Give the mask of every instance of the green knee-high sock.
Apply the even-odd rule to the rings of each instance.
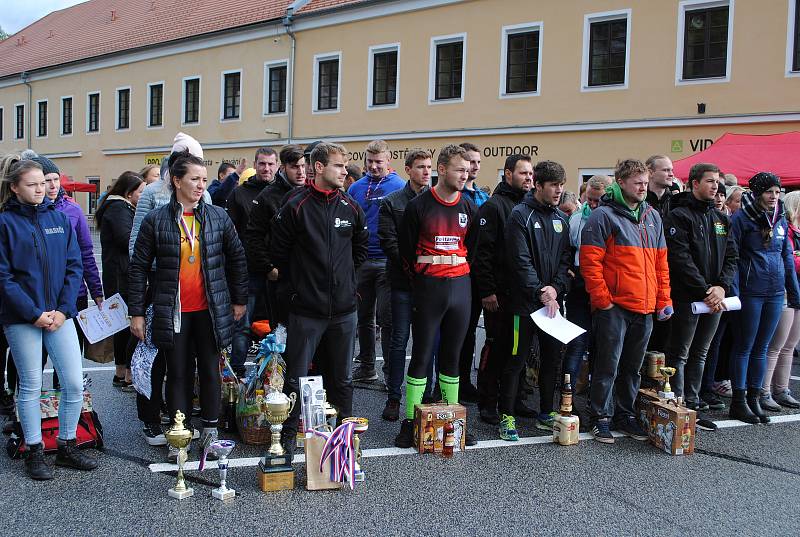
[[[454,404],[458,403],[459,387],[459,376],[453,377],[439,373],[438,377],[443,400],[449,404]]]
[[[426,387],[427,379],[425,378],[420,379],[406,375],[406,418],[412,420],[414,419],[414,410],[416,405],[422,403],[423,395]]]

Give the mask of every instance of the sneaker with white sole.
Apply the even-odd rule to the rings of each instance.
[[[167,444],[161,425],[158,423],[145,423],[143,429],[143,435],[147,443],[152,446],[162,446]]]
[[[622,422],[618,423],[616,429],[623,434],[638,441],[647,441],[649,437],[648,433],[642,428],[635,416],[626,416]]]
[[[730,381],[712,382],[711,390],[719,396],[728,398],[732,398],[733,393]]]
[[[602,443],[613,444],[615,440],[610,430],[610,418],[603,418],[595,421],[590,433],[595,440]]]

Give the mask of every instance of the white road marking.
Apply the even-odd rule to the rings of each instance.
[[[541,444],[553,444],[552,436],[536,436],[522,438],[515,442],[504,441],[499,439],[479,441],[477,445],[465,448],[469,451],[483,449],[501,448]],[[419,452],[413,448],[404,449],[393,447],[383,448],[367,449],[363,451],[362,456],[366,458],[413,455]],[[245,467],[256,466],[261,458],[255,457],[248,458],[229,459],[229,467]],[[771,423],[775,424],[796,422],[800,421],[800,413],[784,415],[771,416]],[[168,463],[155,463],[148,466],[151,472],[157,473],[162,472],[177,471],[177,465]],[[748,426],[749,424],[735,420],[721,420],[714,422],[720,429]],[[199,464],[196,460],[185,464],[184,469],[197,471]],[[593,440],[591,433],[582,433],[578,436],[580,441]],[[304,455],[295,455],[294,464],[301,464],[305,462]],[[217,461],[208,461],[207,468],[217,468]],[[612,434],[616,439],[626,436],[613,430]]]

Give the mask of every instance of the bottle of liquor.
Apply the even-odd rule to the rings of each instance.
[[[570,378],[570,374],[564,374],[564,381],[562,385],[561,393],[560,414],[563,416],[571,416],[573,408],[572,399],[572,387]]]
[[[448,421],[444,423],[443,432],[443,437],[444,435],[443,444],[442,455],[446,458],[451,458],[453,454],[455,443],[455,431],[454,426],[452,421]]]
[[[424,435],[423,439],[424,443],[424,453],[435,453],[435,430],[433,424],[433,420],[432,413],[427,413],[427,419],[426,424],[424,430]]]
[[[234,433],[237,431],[236,412],[236,398],[235,385],[228,383],[227,390],[228,394],[227,403],[225,411],[225,422],[224,431]]]

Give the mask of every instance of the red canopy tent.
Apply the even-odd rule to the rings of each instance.
[[[71,180],[66,176],[62,174],[60,177],[60,184],[63,189],[67,192],[85,192],[96,193],[97,189],[96,185]]]
[[[795,131],[780,134],[758,135],[726,133],[707,149],[694,155],[674,162],[674,175],[686,181],[692,165],[703,162],[712,163],[720,167],[724,173],[732,173],[737,177],[741,185],[746,186],[752,176],[761,171],[769,171],[779,176],[783,187],[800,186],[800,132]]]

